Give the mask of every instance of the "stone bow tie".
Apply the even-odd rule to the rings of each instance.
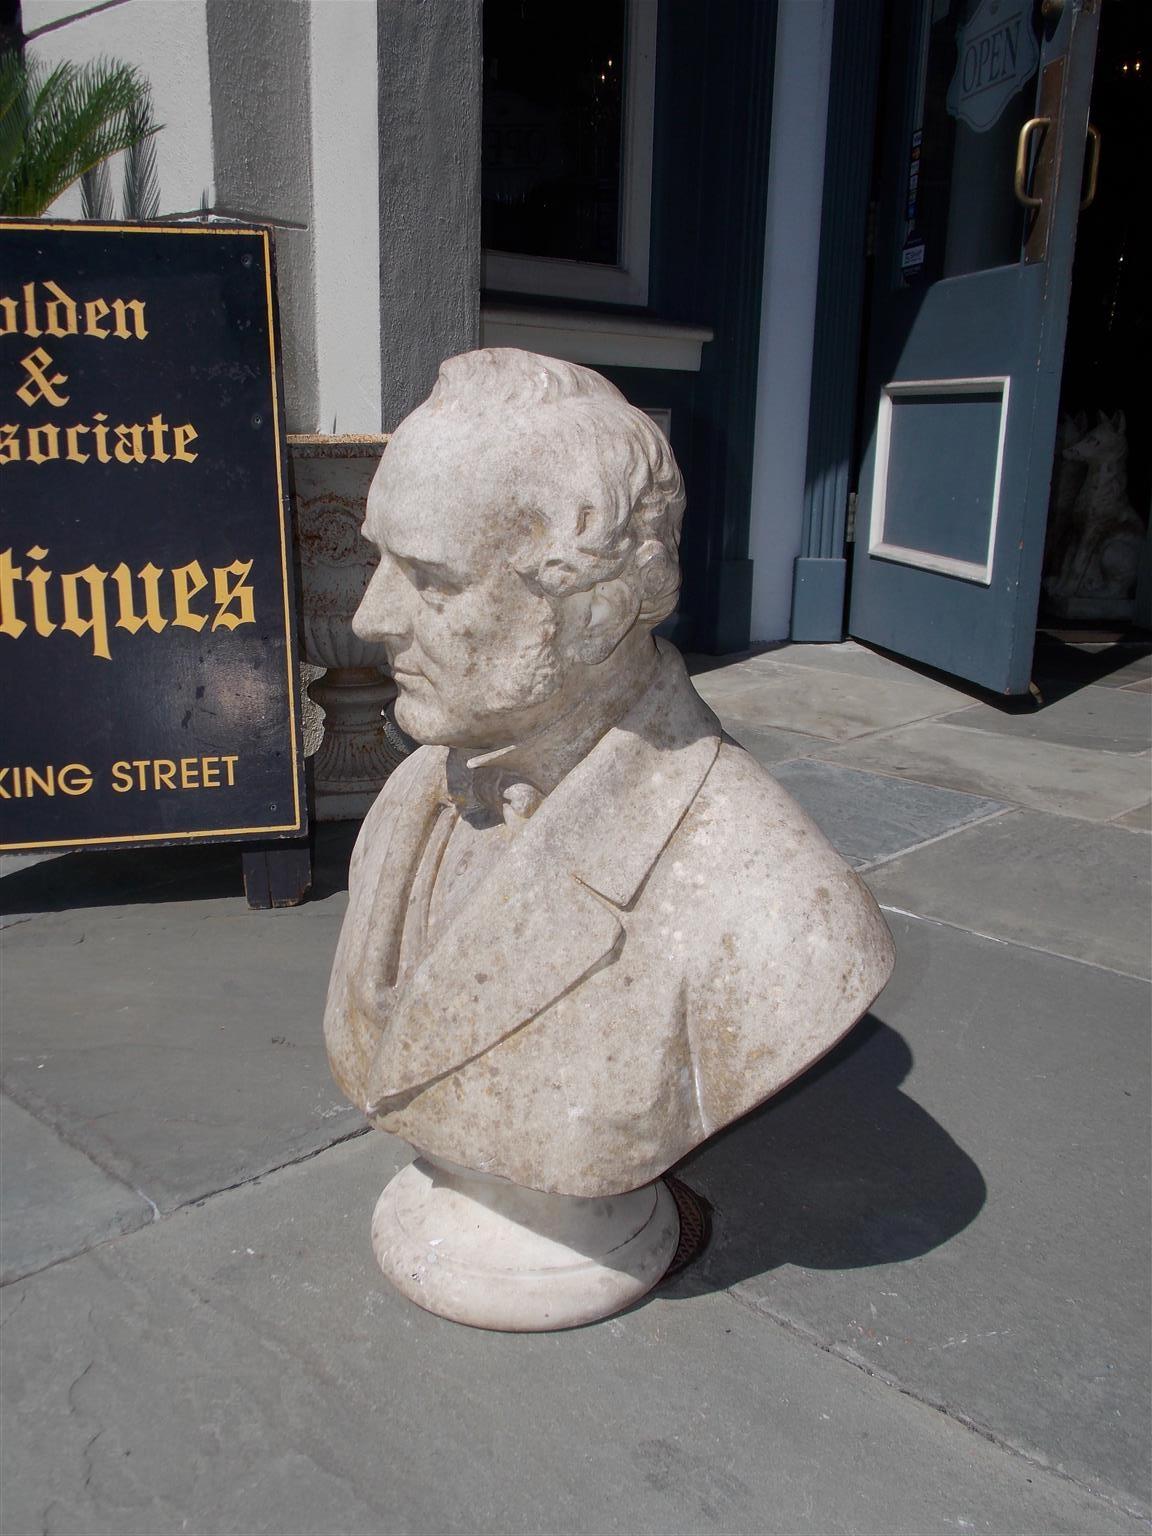
[[[470,768],[463,754],[453,751],[449,753],[446,771],[447,798],[463,818],[472,818],[481,815],[494,819],[501,819],[510,827],[530,819],[545,797],[532,783],[497,764],[486,765]]]

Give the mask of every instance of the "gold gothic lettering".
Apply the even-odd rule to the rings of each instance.
[[[0,636],[18,640],[29,628],[45,639],[59,630],[86,641],[94,656],[111,661],[111,631],[118,628],[133,636],[145,628],[158,634],[170,625],[200,632],[203,628],[233,630],[256,622],[251,559],[211,568],[211,576],[197,559],[167,572],[150,562],[134,574],[122,562],[109,573],[92,563],[81,570],[57,574],[42,563],[50,557],[46,546],[32,545],[18,563],[12,548],[0,551]]]
[[[63,407],[71,397],[58,394],[54,386],[65,384],[68,375],[56,373],[49,378],[46,371],[53,363],[51,355],[43,348],[36,348],[21,360],[21,365],[29,377],[17,388],[16,394],[29,408],[42,400],[55,407]]]
[[[146,325],[144,301],[136,299],[113,298],[110,302],[98,298],[79,304],[55,281],[45,280],[39,283],[29,282],[22,286],[19,300],[9,295],[0,295],[0,336],[22,334],[31,338],[85,336],[101,339],[145,340],[149,333]],[[114,323],[111,330],[99,323],[110,314]]]
[[[195,463],[199,455],[191,445],[197,441],[198,433],[190,423],[171,425],[159,412],[144,423],[109,424],[106,412],[95,412],[89,421],[60,426],[51,423],[29,426],[16,423],[0,424],[0,466],[22,462],[34,465],[57,461],[84,464],[94,457],[101,464]],[[62,382],[63,375],[55,375],[48,385]]]
[[[145,423],[109,423],[107,412],[94,411],[89,421],[67,423],[47,422],[0,424],[0,466],[63,462],[86,465],[94,458],[99,464],[195,463],[200,455],[191,445],[198,440],[198,431],[191,423],[169,424],[158,411]],[[142,299],[96,298],[78,302],[56,281],[23,283],[19,296],[0,294],[0,337],[22,335],[31,338],[147,339],[149,333]],[[23,374],[15,390],[15,398],[30,409],[42,405],[62,410],[72,397],[63,390],[69,379],[44,345],[32,348],[19,362]]]

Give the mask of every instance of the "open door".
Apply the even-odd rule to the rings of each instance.
[[[1003,693],[1025,693],[1030,681],[1077,217],[1092,190],[1099,142],[1087,123],[1100,0],[892,0],[886,121],[881,130],[875,285],[870,317],[864,416],[872,425],[860,479],[849,627],[853,635]]]

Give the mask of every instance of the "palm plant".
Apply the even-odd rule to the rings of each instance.
[[[154,135],[143,136],[125,152],[123,160],[122,219],[144,223],[158,215],[160,195],[156,166]],[[80,176],[82,215],[85,220],[105,221],[116,218],[115,201],[108,161],[103,161]],[[151,95],[146,95],[132,111],[142,130],[151,124]]]
[[[149,87],[134,67],[107,59],[80,66],[64,62],[50,69],[42,63],[10,51],[0,55],[0,216],[38,217],[73,183],[116,153],[144,145],[158,129],[151,121]]]
[[[106,160],[82,173],[80,179],[82,216],[85,220],[106,221],[115,217],[115,210],[109,164]]]
[[[151,94],[147,92],[132,110],[131,119],[139,135],[124,156],[123,195],[123,218],[141,223],[155,218],[159,210],[159,186],[156,168],[154,129],[151,128]]]

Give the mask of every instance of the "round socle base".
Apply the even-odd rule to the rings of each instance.
[[[638,1300],[662,1279],[676,1252],[680,1229],[676,1205],[663,1180],[619,1196],[589,1199],[540,1192],[418,1158],[389,1181],[376,1206],[372,1226],[373,1251],[384,1274],[404,1295],[428,1311],[471,1326],[504,1331],[547,1331],[573,1327],[613,1315]]]

